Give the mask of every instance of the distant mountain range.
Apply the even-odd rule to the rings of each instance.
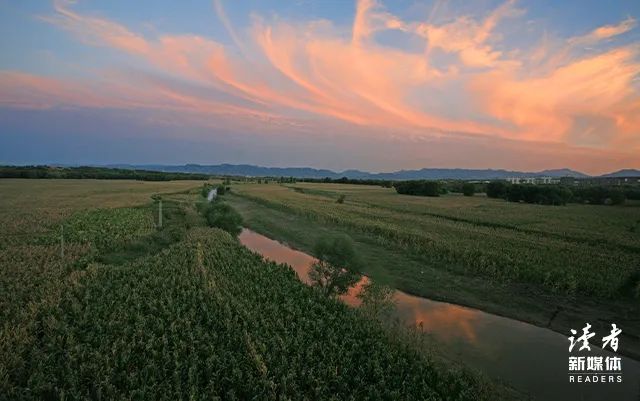
[[[563,177],[586,178],[591,176],[571,169],[555,169],[532,172],[512,171],[500,169],[465,169],[425,168],[417,170],[403,170],[386,173],[373,173],[357,170],[348,170],[337,172],[325,169],[318,169],[306,167],[266,167],[243,164],[236,165],[232,164],[206,165],[195,164],[177,165],[147,165],[114,164],[101,167],[129,169],[137,169],[168,172],[199,173],[215,175],[245,176],[252,177],[268,177],[324,178],[326,177],[334,179],[345,177],[353,179],[409,180],[414,179],[450,179],[473,180],[503,179],[511,177],[540,177],[544,176],[558,178]],[[640,176],[640,170],[625,169],[600,176],[604,177],[619,177]]]
[[[618,171],[602,175],[602,177],[617,177],[615,178],[624,177],[640,177],[640,170],[634,169],[623,169]]]

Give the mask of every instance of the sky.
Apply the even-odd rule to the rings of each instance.
[[[428,167],[499,168],[530,171],[567,167],[593,174],[640,167],[640,1],[634,0],[601,1],[597,0],[522,0],[430,1],[406,0],[176,1],[77,0],[25,1],[0,0],[0,164],[226,163],[366,170],[376,172]]]

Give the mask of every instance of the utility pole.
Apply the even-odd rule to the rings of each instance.
[[[158,227],[161,228],[162,228],[162,199],[159,199],[158,219]]]
[[[61,246],[60,250],[60,254],[62,259],[64,258],[64,227],[65,226],[61,225],[60,238],[60,246]]]

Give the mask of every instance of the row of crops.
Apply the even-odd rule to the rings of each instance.
[[[48,235],[45,240],[53,242],[59,240],[59,235],[64,235],[65,241],[72,243],[89,243],[99,251],[112,249],[135,238],[148,234],[154,230],[154,221],[149,209],[145,208],[117,208],[115,209],[95,209],[78,212],[73,215],[62,224],[64,230],[63,234],[55,232]]]
[[[294,272],[285,266],[267,262],[242,246],[227,233],[214,229],[197,228],[190,231],[186,239],[160,252],[121,266],[92,264],[80,274],[75,274],[63,293],[33,316],[35,325],[30,347],[21,348],[13,366],[2,365],[0,393],[11,399],[95,399],[214,400],[375,399],[458,400],[495,399],[495,395],[473,375],[443,368],[405,344],[391,338],[378,326],[338,301],[326,298],[298,281]]]
[[[100,252],[117,247],[126,242],[146,235],[153,230],[153,220],[148,208],[130,208],[79,210],[34,209],[24,208],[12,216],[15,224],[9,226],[0,238],[0,295],[0,400],[6,399],[11,400],[23,398],[27,387],[26,378],[33,367],[51,355],[33,355],[34,349],[43,335],[55,321],[52,312],[58,308],[62,298],[76,285],[85,274],[85,266]],[[60,219],[61,214],[68,214],[67,219]],[[64,246],[60,243],[64,235]],[[65,226],[64,232],[59,228]]]
[[[640,205],[630,202],[627,206],[604,208],[598,206],[572,204],[564,207],[552,208],[541,205],[522,204],[508,202],[501,199],[492,199],[482,195],[467,197],[452,195],[436,198],[415,197],[399,195],[392,189],[358,185],[315,184],[296,184],[294,191],[302,191],[306,194],[316,194],[334,198],[345,195],[348,202],[405,213],[445,218],[477,225],[515,230],[535,234],[562,238],[592,244],[605,244],[615,249],[619,248],[640,251]]]
[[[319,193],[300,191],[281,186],[252,186],[248,185],[236,188],[239,195],[266,206],[302,216],[323,223],[329,223],[368,234],[384,245],[406,248],[434,265],[466,274],[483,276],[494,280],[533,283],[555,292],[565,294],[582,294],[612,297],[625,293],[640,293],[639,284],[640,252],[633,247],[612,247],[606,242],[599,244],[595,241],[581,241],[573,237],[565,238],[561,235],[514,229],[507,226],[486,224],[475,224],[466,220],[430,214],[414,209],[397,210],[387,204],[379,208],[370,198],[367,202],[349,199],[338,207],[334,199]]]

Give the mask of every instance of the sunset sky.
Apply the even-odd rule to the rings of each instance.
[[[0,0],[0,164],[53,163],[86,164],[128,163],[201,164],[235,163],[381,171],[430,167],[495,168],[530,170],[567,167],[594,174],[625,168],[640,168],[640,0],[508,1],[384,1],[380,0],[204,1],[22,1]]]

